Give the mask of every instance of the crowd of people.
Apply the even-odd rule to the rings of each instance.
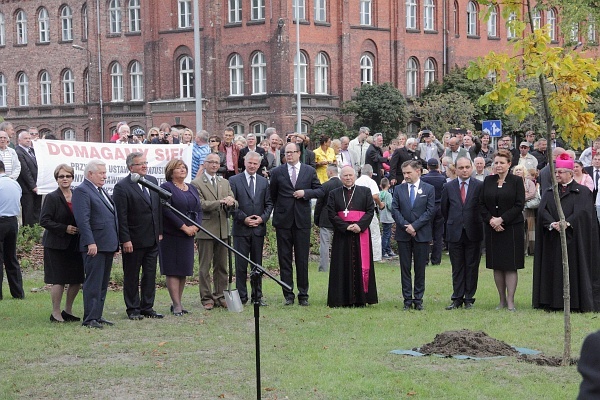
[[[22,213],[24,226],[38,223],[45,228],[43,239],[45,282],[51,286],[51,322],[80,321],[92,329],[114,324],[102,316],[114,253],[121,250],[123,263],[123,293],[128,319],[163,318],[154,308],[156,270],[165,275],[173,316],[188,314],[182,303],[186,279],[193,274],[195,254],[198,249],[200,301],[205,310],[226,306],[228,251],[219,240],[233,239],[233,248],[260,266],[267,222],[271,217],[276,236],[281,279],[290,287],[282,291],[284,305],[309,306],[309,253],[314,203],[314,224],[319,227],[319,272],[329,272],[328,306],[361,306],[378,303],[374,263],[399,258],[404,310],[424,310],[426,265],[440,265],[444,247],[448,251],[452,268],[452,292],[447,310],[474,307],[481,256],[485,251],[486,267],[492,270],[499,297],[498,309],[515,311],[518,270],[524,268],[527,255],[534,255],[533,307],[554,310],[563,309],[560,221],[550,180],[550,163],[554,161],[569,250],[571,309],[575,311],[600,311],[600,265],[594,262],[598,255],[598,186],[600,179],[600,140],[584,151],[579,159],[555,136],[550,144],[528,131],[516,149],[510,136],[500,137],[495,150],[490,136],[456,128],[438,137],[427,129],[410,138],[401,133],[385,147],[383,135],[362,127],[355,138],[322,136],[313,152],[306,134],[291,133],[283,137],[270,127],[261,143],[253,133],[239,138],[227,127],[222,135],[178,130],[164,124],[145,133],[120,122],[115,143],[188,143],[192,148],[191,165],[175,158],[166,165],[162,190],[169,193],[167,204],[161,203],[161,194],[143,182],[158,183],[150,174],[144,153],[130,152],[125,162],[130,173],[115,185],[112,197],[103,187],[106,179],[106,164],[101,160],[90,160],[84,172],[84,182],[72,190],[74,171],[68,164],[57,165],[53,173],[59,188],[42,199],[37,192],[37,164],[34,148],[37,129],[19,131],[17,146],[8,146],[14,131],[7,122],[0,124],[0,240],[11,296],[23,299],[22,278],[16,254],[17,216]],[[266,307],[260,279],[247,290],[248,261],[235,255],[236,287],[244,304],[249,300]],[[73,314],[73,301],[83,287],[84,311],[82,319]],[[392,250],[392,232],[397,243],[397,254]],[[66,306],[60,307],[66,287]]]

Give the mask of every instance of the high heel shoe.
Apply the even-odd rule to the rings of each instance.
[[[51,313],[50,318],[50,322],[53,323],[62,323],[65,321],[57,320]]]

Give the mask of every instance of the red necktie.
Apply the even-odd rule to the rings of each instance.
[[[462,183],[461,181],[461,186],[460,190],[461,200],[464,206],[466,199],[466,190],[465,186],[466,182],[464,180]]]

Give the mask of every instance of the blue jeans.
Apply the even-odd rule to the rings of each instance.
[[[392,232],[392,227],[393,223],[382,223],[382,254],[384,255],[392,253],[392,249],[391,248],[390,243]]]

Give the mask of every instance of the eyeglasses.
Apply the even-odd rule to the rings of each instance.
[[[59,179],[63,179],[67,178],[68,179],[72,179],[73,177],[73,175],[58,175],[57,178]]]
[[[210,140],[210,142],[217,142],[217,143],[221,141],[217,140]]]
[[[148,165],[148,164],[147,160],[146,162],[136,163],[132,164],[132,166],[143,166]]]
[[[210,164],[220,164],[220,161],[212,160],[210,161],[205,161],[205,163]]]
[[[154,137],[158,135],[159,134],[150,134],[151,137]]]
[[[286,155],[290,154],[290,155],[298,152],[297,150],[295,151],[286,151],[285,153]]]
[[[527,149],[530,147],[528,146],[520,146],[521,149]]]

